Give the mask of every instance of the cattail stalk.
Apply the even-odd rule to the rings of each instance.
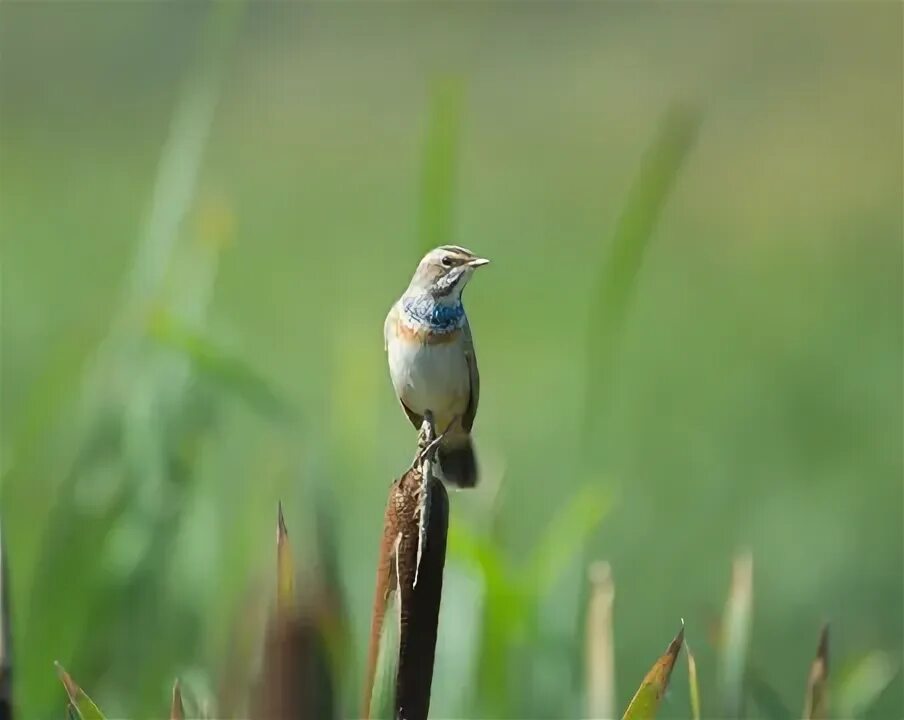
[[[363,712],[366,718],[372,717],[375,679],[385,623],[398,622],[396,674],[392,702],[392,720],[426,720],[429,707],[445,558],[449,507],[446,490],[433,471],[436,444],[434,430],[428,418],[421,432],[421,450],[411,468],[391,485],[385,513],[373,609]],[[398,613],[388,614],[387,607],[398,607]]]

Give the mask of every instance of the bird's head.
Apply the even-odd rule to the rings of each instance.
[[[448,245],[438,247],[426,254],[419,264],[409,286],[409,291],[430,293],[438,300],[454,301],[459,299],[465,286],[476,269],[486,264],[490,261],[477,256],[469,250],[458,246]]]

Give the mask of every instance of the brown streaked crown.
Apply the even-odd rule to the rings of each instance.
[[[456,291],[456,296],[467,282],[474,269],[488,262],[467,249],[456,245],[445,245],[436,248],[427,253],[421,261],[412,279],[409,290],[427,291],[436,296],[447,296]]]

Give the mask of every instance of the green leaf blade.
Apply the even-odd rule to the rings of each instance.
[[[463,84],[458,77],[438,78],[431,87],[431,101],[423,157],[419,226],[420,244],[423,252],[441,245],[449,244],[451,240],[454,190],[463,101]]]
[[[900,662],[886,652],[874,651],[866,654],[853,663],[840,679],[835,691],[835,716],[842,718],[856,718],[864,715],[894,679],[900,670]]]
[[[399,660],[401,633],[401,609],[398,590],[393,590],[387,599],[386,611],[381,629],[380,640],[368,717],[374,720],[395,720],[396,692],[396,684]]]
[[[613,368],[620,345],[620,339],[645,256],[658,220],[696,139],[701,119],[698,109],[691,106],[676,105],[666,113],[659,133],[648,149],[637,176],[630,188],[607,251],[601,259],[597,283],[596,297],[592,300],[588,330],[586,395],[583,427],[586,447],[600,448],[598,413],[609,409],[613,386]]]
[[[723,716],[727,718],[740,718],[743,714],[745,677],[747,672],[747,656],[751,627],[753,595],[753,559],[749,553],[742,553],[735,558],[732,571],[732,578],[728,597],[723,615],[720,639],[721,651],[719,671],[719,679]]]
[[[610,499],[607,493],[597,484],[587,483],[576,491],[556,512],[537,544],[532,557],[529,573],[539,595],[545,593],[553,589],[564,568],[584,547],[593,533],[599,526],[609,509]]]

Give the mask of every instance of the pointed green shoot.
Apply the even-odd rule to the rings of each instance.
[[[689,693],[692,720],[701,720],[701,708],[697,670],[695,658],[688,644],[685,642],[685,649],[688,667]]]
[[[644,679],[631,701],[623,716],[623,720],[654,720],[662,698],[666,691],[675,662],[682,646],[684,634],[683,624],[679,632],[669,645],[665,652],[654,664]]]
[[[71,677],[59,663],[55,663],[58,675],[66,691],[71,706],[75,711],[79,720],[105,720],[104,715],[90,698],[74,681]]]

